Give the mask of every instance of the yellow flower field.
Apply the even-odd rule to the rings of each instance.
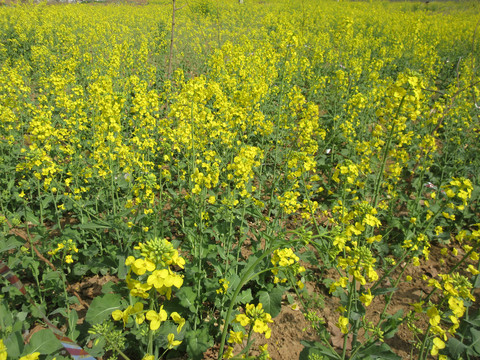
[[[300,0],[175,0],[148,3],[6,4],[0,7],[0,221],[2,232],[0,239],[0,359],[68,359],[64,337],[94,358],[153,359],[182,357],[202,360],[206,351],[219,358],[284,359],[275,349],[275,318],[288,307],[299,308],[316,340],[297,343],[302,359],[400,359],[406,356],[391,344],[399,329],[409,332],[411,349],[401,349],[413,359],[473,359],[479,356],[480,314],[478,309],[480,226],[479,196],[480,92],[479,3]],[[421,291],[419,297],[396,312],[392,306],[405,288]],[[106,279],[89,297],[79,291],[80,284],[96,279]],[[336,305],[334,318],[323,318],[323,298]],[[24,339],[22,335],[41,325],[44,329]]]

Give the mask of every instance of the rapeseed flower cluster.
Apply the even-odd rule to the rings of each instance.
[[[254,332],[261,334],[264,334],[267,339],[271,337],[271,330],[268,325],[268,324],[273,322],[271,315],[265,312],[261,303],[260,303],[255,306],[254,304],[247,304],[245,309],[245,313],[237,315],[234,321],[240,324],[242,327],[251,326]]]
[[[289,280],[291,281],[299,274],[306,271],[304,266],[300,265],[299,261],[299,257],[295,254],[291,248],[284,248],[275,250],[272,255],[271,262],[274,267],[271,272],[274,274],[274,283],[283,283]],[[297,280],[296,284],[301,290],[304,286],[301,280]]]
[[[145,300],[150,299],[151,305],[158,300],[157,294],[170,300],[172,293],[172,287],[180,288],[183,283],[183,277],[175,272],[172,267],[176,266],[183,269],[186,261],[180,256],[178,252],[168,240],[164,239],[155,238],[138,244],[134,249],[140,252],[141,257],[130,256],[126,259],[125,264],[130,267],[126,280],[127,285],[130,290],[131,297],[138,297]],[[132,317],[136,324],[140,325],[148,320],[150,331],[155,331],[159,329],[163,323],[169,319],[177,324],[177,333],[179,335],[186,321],[177,312],[173,312],[169,315],[165,309],[163,304],[156,309],[152,305],[147,311],[142,299],[129,306],[124,310],[115,310],[112,314],[112,318],[116,321],[123,321],[123,326],[126,327]],[[168,344],[168,349],[174,348],[182,342],[175,339],[175,335],[171,333],[167,336]],[[137,278],[132,278],[132,272]],[[152,293],[152,289],[157,290]]]
[[[79,252],[79,250],[76,245],[71,238],[58,243],[56,248],[47,252],[50,256],[54,257],[60,252],[62,253],[62,257],[63,261],[68,264],[72,264],[74,261],[73,254],[75,254]]]
[[[172,244],[168,240],[157,238],[140,243],[134,249],[139,250],[142,257],[138,258],[129,255],[124,264],[131,267],[126,279],[127,285],[132,296],[141,297],[145,299],[150,297],[149,291],[154,287],[160,295],[165,295],[168,300],[171,298],[172,291],[172,287],[180,288],[183,283],[183,277],[172,270],[172,266],[177,266],[184,269],[185,260],[178,254],[178,250],[174,249]],[[132,272],[140,278],[138,279],[132,278]]]
[[[244,329],[248,329],[248,335],[243,332],[245,331],[230,331],[228,342],[232,344],[243,344],[244,339],[249,340],[252,331],[264,335],[267,340],[271,337],[271,328],[267,325],[274,322],[273,321],[270,314],[264,311],[262,303],[260,303],[255,306],[254,304],[246,304],[245,313],[239,314],[235,317],[234,322],[239,323]],[[223,357],[228,359],[233,357],[233,347],[229,346],[224,353]],[[270,359],[266,345],[259,347],[265,359]]]
[[[460,320],[464,315],[467,309],[464,302],[471,301],[475,301],[475,297],[471,293],[473,286],[467,278],[457,273],[450,274],[438,274],[439,280],[435,279],[428,279],[425,274],[424,279],[428,281],[428,286],[440,290],[443,295],[443,299],[442,304],[445,304],[445,309],[440,305],[434,304],[430,302],[426,305],[423,301],[418,303],[413,304],[416,312],[420,313],[426,309],[426,314],[430,324],[429,330],[433,337],[433,344],[430,353],[433,357],[439,355],[439,351],[445,348],[445,343],[450,336],[454,336],[460,325]],[[444,355],[439,356],[444,358]]]

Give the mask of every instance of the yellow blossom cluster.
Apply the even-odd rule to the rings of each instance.
[[[164,239],[155,238],[144,243],[140,243],[134,248],[140,251],[142,257],[138,258],[129,255],[124,264],[131,267],[126,279],[127,285],[132,296],[141,297],[146,299],[150,296],[149,291],[154,287],[160,295],[165,295],[167,299],[171,299],[172,287],[180,288],[183,283],[183,277],[172,270],[171,266],[177,266],[183,269],[185,262],[184,258],[179,256],[178,252],[168,240]],[[138,279],[132,278],[132,272],[139,277]]]
[[[429,331],[434,336],[433,341],[433,345],[430,352],[433,356],[439,355],[439,350],[445,349],[445,344],[449,336],[454,336],[460,325],[460,320],[464,315],[466,311],[465,301],[475,301],[475,297],[471,293],[473,286],[467,278],[457,273],[450,274],[438,274],[439,280],[425,276],[424,279],[428,281],[428,286],[442,291],[447,306],[445,310],[438,305],[430,302],[426,305],[423,301],[413,304],[414,308],[417,313],[423,312],[425,307],[429,322]]]
[[[249,335],[247,335],[242,331],[230,331],[228,342],[234,344],[242,344],[244,339],[250,340],[251,331],[255,332],[259,334],[263,334],[267,340],[271,337],[271,328],[267,325],[274,322],[273,321],[270,314],[265,312],[265,311],[261,302],[255,306],[254,304],[246,304],[245,313],[239,314],[235,317],[234,322],[239,323],[244,328],[249,328]],[[222,357],[228,359],[233,357],[233,347],[229,346]],[[266,345],[259,347],[265,359],[270,358],[268,353]]]
[[[65,262],[65,263],[70,264],[74,262],[74,260],[72,254],[78,253],[80,251],[79,250],[76,245],[71,238],[58,243],[56,248],[47,253],[51,256],[55,256],[58,252],[62,252],[62,257]]]
[[[295,276],[302,273],[306,271],[304,266],[300,265],[299,261],[299,257],[295,254],[291,248],[284,248],[275,250],[272,255],[271,262],[274,267],[271,272],[274,274],[274,283],[292,281]],[[301,290],[304,286],[301,280],[297,280],[296,284]],[[283,274],[284,277],[278,277],[279,274]]]

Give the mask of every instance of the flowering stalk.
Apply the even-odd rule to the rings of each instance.
[[[385,167],[391,143],[393,138],[393,134],[395,129],[395,121],[393,121],[388,137],[386,145],[384,148],[384,154],[383,152],[381,167],[377,178],[375,182],[375,188],[373,196],[372,207],[376,208],[378,204],[378,196]],[[405,94],[401,100],[396,112],[394,119],[397,119],[405,99]]]
[[[256,267],[262,262],[264,258],[268,256],[274,251],[279,249],[283,244],[278,244],[278,245],[265,251],[255,262],[248,267],[241,278],[239,283],[232,296],[227,312],[224,323],[224,327],[222,333],[219,352],[218,359],[222,359],[227,334],[230,321],[230,317],[238,295],[244,285],[257,276],[265,272],[270,271],[277,267],[261,270],[260,272],[252,274]]]

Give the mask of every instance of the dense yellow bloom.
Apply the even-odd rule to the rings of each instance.
[[[166,269],[156,270],[148,277],[147,282],[149,285],[153,285],[157,290],[161,290],[163,288],[170,288],[173,286],[180,288],[183,283],[183,277],[174,273],[170,270]]]
[[[6,360],[7,358],[7,349],[5,345],[4,344],[3,339],[0,339],[0,360]]]
[[[338,321],[337,324],[337,325],[340,329],[343,334],[347,334],[348,332],[348,328],[349,322],[348,318],[346,318],[342,316],[340,316]]]
[[[229,346],[225,351],[223,355],[224,360],[225,359],[228,359],[233,358],[233,349],[234,351],[233,347]]]
[[[230,334],[228,341],[230,343],[242,344],[244,337],[244,333],[241,331],[236,332],[232,330],[231,329]]]
[[[38,360],[40,355],[40,353],[38,352],[34,352],[34,353],[24,356],[20,357],[19,360]]]
[[[268,323],[272,323],[273,321],[270,314],[266,313],[265,312],[261,303],[256,306],[253,304],[247,304],[246,309],[244,314],[238,314],[234,321],[241,324],[244,327],[250,325],[254,331],[261,334],[263,333],[267,339],[271,337],[271,330],[268,326]]]
[[[137,302],[133,306],[129,306],[123,311],[119,310],[115,310],[112,314],[112,318],[117,321],[122,320],[123,320],[124,326],[126,325],[130,316],[131,315],[135,315],[135,320],[137,324],[142,324],[145,318],[143,307],[144,307],[143,303]]]
[[[429,321],[432,326],[436,326],[439,325],[441,318],[439,313],[436,307],[434,305],[427,310],[427,314],[430,320]]]
[[[136,259],[132,256],[130,256],[126,259],[125,264],[127,266],[131,266],[133,272],[138,275],[142,275],[147,271],[151,272],[151,271],[155,270],[155,264],[151,261],[147,259]]]
[[[144,238],[124,263],[129,267],[126,283],[132,297],[170,299],[173,290],[183,286],[184,278],[178,272],[187,261],[167,238],[150,238],[155,234],[167,234],[185,243],[193,262],[201,251],[187,227],[221,247],[217,229],[205,230],[219,222],[230,222],[234,240],[245,233],[253,216],[252,240],[264,230],[257,220],[275,223],[274,240],[290,238],[282,229],[315,228],[319,220],[327,233],[313,232],[306,242],[325,243],[325,255],[340,272],[329,291],[354,289],[353,283],[366,285],[357,296],[366,307],[374,299],[366,284],[379,280],[380,266],[393,266],[399,258],[389,254],[377,267],[373,250],[390,240],[388,219],[402,209],[409,235],[424,231],[446,236],[449,230],[445,223],[461,220],[460,212],[474,210],[474,179],[463,169],[474,169],[479,133],[475,98],[479,98],[478,77],[473,65],[475,58],[466,45],[474,34],[476,16],[466,16],[467,11],[447,11],[448,16],[436,16],[438,10],[414,12],[407,5],[333,6],[328,2],[302,2],[303,16],[296,13],[296,1],[269,1],[267,13],[261,4],[239,7],[232,1],[203,1],[216,15],[195,13],[195,5],[179,12],[173,63],[182,65],[167,74],[163,66],[168,38],[163,26],[171,20],[170,8],[163,4],[141,6],[5,6],[0,8],[0,80],[0,136],[6,169],[15,169],[12,198],[36,212],[32,216],[48,226],[54,217],[59,219],[66,235],[71,225],[89,227],[85,220],[115,221],[100,235],[112,245],[121,240],[122,254],[131,239]],[[472,296],[468,280],[450,273],[428,281],[446,300],[442,308],[427,304],[429,321],[440,339],[445,316],[456,326]],[[281,249],[272,254],[274,283],[290,280],[301,288],[304,269],[293,249]],[[165,315],[135,305],[111,314],[116,321],[142,323],[147,313],[151,327],[160,327]],[[398,251],[405,251],[414,267],[429,259],[429,239],[411,235]],[[249,306],[235,319],[241,324],[267,336],[269,319],[260,308]],[[77,259],[77,246],[68,240],[51,246],[48,253],[71,265]],[[449,167],[441,177],[442,184],[422,186],[423,178],[436,174],[447,158]],[[465,230],[456,236],[469,252],[479,231]],[[217,294],[226,294],[230,285],[225,278],[218,280]],[[170,315],[180,333],[186,320],[174,312]],[[348,319],[339,319],[341,331],[348,329]],[[468,276],[479,274],[477,269],[468,265]],[[169,227],[181,217],[182,229]],[[4,209],[16,209],[13,203],[1,204]],[[479,253],[471,252],[471,260],[478,261]],[[456,75],[438,82],[451,72]]]
[[[220,288],[216,290],[216,293],[219,294],[226,293],[227,289],[228,290],[230,282],[225,279],[219,279],[219,283],[221,286]]]
[[[437,337],[433,339],[433,345],[430,353],[433,357],[434,356],[438,355],[438,351],[444,349],[446,345],[445,344],[440,338]]]
[[[371,293],[370,289],[367,290],[369,291],[365,294],[362,294],[359,299],[365,306],[369,306],[371,303],[374,297]]]

